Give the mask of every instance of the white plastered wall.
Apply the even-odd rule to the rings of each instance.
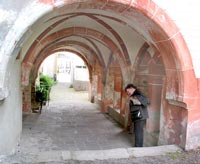
[[[8,84],[9,90],[8,95],[6,99],[0,102],[0,156],[5,155],[7,155],[15,152],[15,149],[16,145],[20,139],[20,135],[22,130],[22,97],[20,81],[21,81],[21,68],[19,60],[15,60],[10,66],[7,70],[7,75],[9,79],[7,82],[10,84]]]
[[[0,22],[0,84],[0,158],[6,155],[13,154],[16,150],[16,145],[18,144],[22,130],[22,103],[21,80],[21,58],[17,59],[16,58],[19,54],[21,50],[21,46],[28,36],[22,36],[28,29],[31,24],[39,18],[39,16],[49,9],[49,7],[44,9],[42,6],[38,6],[34,4],[23,9],[24,1],[20,0],[17,0],[18,3],[21,3],[21,7],[16,8],[15,2],[3,1],[0,5],[0,16],[2,17],[6,16],[6,19],[1,19]]]
[[[192,59],[196,77],[200,79],[200,54],[199,56],[200,50],[199,42],[200,34],[200,20],[199,22],[200,9],[199,11],[200,1],[198,0],[178,0],[174,1],[164,0],[153,0],[156,4],[162,8],[172,19],[178,27],[185,40],[191,54]]]

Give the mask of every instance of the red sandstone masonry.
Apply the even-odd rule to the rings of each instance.
[[[171,120],[165,121],[166,127],[170,127],[172,131],[162,129],[165,133],[166,140],[170,143],[179,143],[187,147],[193,147],[189,145],[195,144],[197,143],[192,143],[186,142],[195,140],[197,134],[194,131],[195,127],[191,124],[198,121],[198,112],[200,99],[199,80],[195,78],[191,57],[186,44],[176,25],[174,23],[165,13],[165,12],[149,0],[109,0],[111,1],[103,0],[96,0],[84,2],[86,1],[69,0],[65,0],[66,5],[61,9],[60,14],[67,12],[68,10],[85,9],[99,9],[121,15],[128,19],[134,18],[134,19],[140,26],[141,31],[144,31],[141,35],[145,38],[151,38],[152,41],[151,46],[158,50],[162,57],[166,73],[165,84],[162,100],[163,106],[166,110],[164,116],[166,118],[173,116]],[[66,20],[63,20],[46,29],[37,39],[30,48],[24,60],[24,63],[32,63],[37,60],[38,56],[44,48],[45,48],[55,40],[64,37],[66,37],[78,34],[86,38],[93,37],[107,45],[111,48],[111,50],[117,54],[120,61],[122,72],[125,72],[130,63],[129,55],[125,53],[126,51],[126,46],[120,39],[116,33],[112,33],[115,37],[121,47],[116,46],[114,42],[103,34],[91,29],[82,28],[69,28],[65,30],[62,30],[54,34],[48,35],[48,33],[55,27]],[[29,75],[30,68],[22,71],[22,83],[27,83],[27,78]],[[107,97],[103,103],[103,109],[108,105],[113,103],[113,97]],[[182,133],[185,133],[186,130],[192,133],[187,135],[185,142],[184,136],[181,142],[180,129],[178,128],[182,128]],[[47,0],[40,0],[39,2],[51,5],[51,6],[55,7],[55,1]],[[184,120],[189,120],[187,130],[187,127],[180,127],[180,124],[185,124]],[[152,75],[149,80],[153,83],[158,82]],[[176,133],[178,137],[174,140],[166,136],[176,137]],[[185,113],[180,116],[175,112]],[[111,32],[114,30],[109,27],[108,28]],[[122,107],[124,112],[124,104],[123,102]],[[176,105],[169,104],[170,101]],[[185,108],[180,106],[185,104]],[[155,73],[156,68],[152,69]],[[155,93],[151,88],[152,94]],[[167,93],[169,96],[166,100]],[[74,43],[76,47],[78,43]],[[188,112],[188,116],[186,115],[186,111]],[[179,119],[179,123],[175,121]],[[138,60],[141,58],[139,55]]]

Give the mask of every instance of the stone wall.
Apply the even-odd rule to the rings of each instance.
[[[8,97],[4,100],[0,102],[0,152],[0,156],[3,155],[14,153],[16,145],[19,142],[22,130],[22,96],[20,82],[21,79],[19,75],[20,75],[21,68],[20,63],[19,61],[14,61],[14,63],[10,66],[8,70],[7,71],[9,77],[10,75],[8,87],[9,85],[9,93]]]
[[[87,81],[82,81],[74,80],[73,83],[73,88],[77,91],[88,91],[89,89],[89,82]]]

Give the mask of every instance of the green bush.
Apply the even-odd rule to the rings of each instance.
[[[50,77],[42,74],[40,76],[40,85],[38,86],[36,86],[36,91],[41,91],[42,93],[42,97],[43,101],[47,101],[51,98],[49,96],[50,94],[51,88],[54,84],[55,86],[55,83],[53,79],[53,78]]]
[[[40,85],[43,85],[49,87],[53,86],[55,83],[53,79],[51,77],[41,74],[40,77]]]

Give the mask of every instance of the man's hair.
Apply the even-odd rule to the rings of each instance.
[[[132,88],[136,89],[138,88],[134,85],[130,83],[131,84],[127,84],[126,88],[125,86],[125,91],[128,89]]]
[[[135,89],[135,93],[134,91],[133,95],[138,95],[142,94],[140,90],[134,85],[130,83],[131,84],[127,84],[127,86],[125,88],[125,93],[127,89],[134,88]]]

